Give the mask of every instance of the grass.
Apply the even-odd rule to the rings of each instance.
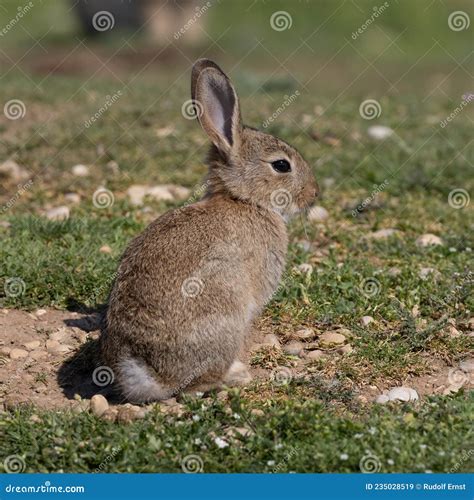
[[[312,398],[302,401],[273,398],[260,400],[261,416],[252,415],[250,406],[236,396],[225,404],[217,400],[189,401],[181,418],[165,416],[157,410],[142,420],[124,426],[107,423],[86,413],[44,413],[39,416],[32,410],[23,410],[7,416],[0,424],[4,433],[3,451],[6,456],[17,455],[25,462],[25,472],[181,472],[187,456],[197,455],[204,472],[358,472],[372,462],[379,472],[468,472],[472,464],[465,458],[469,450],[467,443],[472,433],[470,418],[473,400],[465,395],[447,398],[432,398],[420,406],[376,407],[369,410],[356,406],[349,415],[341,416],[329,405],[319,399],[316,391]],[[244,426],[252,430],[251,435],[230,437],[229,429]],[[222,438],[229,446],[218,448],[215,438]],[[294,387],[288,386],[290,394]]]
[[[357,54],[346,42],[365,18],[365,4],[354,2],[311,37],[316,27],[303,2],[292,2],[293,31],[278,34],[268,29],[268,18],[275,7],[260,2],[258,12],[239,18],[233,8],[212,7],[211,35],[215,36],[235,18],[235,22],[220,42],[227,52],[211,46],[209,54],[233,69],[257,33],[262,36],[250,56],[232,70],[246,123],[260,127],[296,89],[301,95],[266,129],[295,145],[312,166],[323,192],[320,202],[330,213],[328,221],[319,225],[299,218],[292,222],[287,273],[258,325],[287,339],[294,330],[308,326],[323,331],[343,326],[351,331],[352,354],[318,361],[310,367],[308,378],[295,378],[285,387],[263,382],[232,393],[230,403],[212,399],[186,402],[184,417],[176,418],[154,411],[143,420],[124,425],[107,423],[88,414],[22,409],[0,413],[3,454],[23,457],[27,472],[63,471],[178,472],[185,456],[198,454],[205,472],[295,472],[359,472],[361,458],[374,454],[382,472],[466,471],[473,466],[463,458],[471,437],[472,395],[461,392],[455,396],[428,398],[414,405],[384,406],[363,404],[357,397],[359,388],[372,384],[386,387],[404,382],[408,377],[430,373],[438,361],[454,366],[473,351],[468,322],[474,309],[472,289],[472,251],[474,247],[472,203],[458,210],[447,201],[454,189],[473,194],[472,103],[445,127],[439,125],[459,104],[467,84],[466,73],[451,59],[464,60],[469,33],[446,30],[447,11],[428,8],[420,22],[420,6],[392,4],[390,13],[356,42]],[[0,103],[19,97],[26,106],[25,119],[10,121],[0,114],[0,160],[11,158],[28,170],[34,183],[26,189],[3,178],[0,190],[0,306],[7,308],[98,308],[105,301],[121,254],[130,239],[156,217],[180,204],[148,201],[144,207],[131,206],[125,191],[130,185],[174,183],[189,187],[194,199],[203,187],[207,141],[196,122],[184,119],[180,108],[189,97],[189,73],[167,65],[159,74],[104,76],[45,75],[8,71],[1,78]],[[66,222],[51,222],[41,216],[47,208],[64,204],[69,191],[82,196]],[[266,348],[253,356],[252,364],[263,367],[292,366],[294,359]],[[372,121],[363,120],[358,108],[365,99],[378,99],[382,116]],[[114,194],[113,205],[100,209],[93,204],[94,191],[104,186]],[[71,33],[72,22],[55,23],[49,50]],[[45,1],[35,26],[26,25],[36,36],[47,23],[54,3]],[[368,127],[375,124],[389,126],[396,132],[384,142],[370,138]],[[426,232],[442,237],[444,245],[420,249],[415,240]],[[301,38],[307,44],[288,62],[292,75],[268,54],[267,47],[283,62]],[[89,128],[84,124],[120,89],[121,97]],[[227,439],[226,429],[246,425],[255,432],[247,438]],[[5,285],[14,277],[25,285],[21,294],[6,294]],[[368,237],[374,230],[393,228],[399,232],[383,241]],[[90,165],[90,176],[78,178],[70,172],[73,164]],[[319,16],[323,19],[339,6],[321,2]],[[299,264],[312,263],[313,273],[306,276],[293,270]],[[446,327],[454,322],[461,336],[446,336]],[[406,28],[397,48],[387,40]],[[426,280],[419,277],[422,267],[436,270]],[[376,319],[368,327],[359,326],[364,314]],[[230,445],[220,450],[213,438],[226,438]],[[369,198],[369,207],[354,216],[354,210]],[[24,31],[15,29],[10,40],[16,44]],[[23,39],[16,47],[20,56],[29,43]],[[399,86],[390,90],[385,80],[396,81],[402,76]],[[469,11],[467,1],[452,7]],[[99,250],[106,244],[112,249],[108,254]],[[355,18],[355,3],[363,5]],[[439,73],[452,76],[440,82]],[[263,417],[250,413],[261,408]]]

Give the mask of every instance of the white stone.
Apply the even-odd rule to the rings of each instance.
[[[173,201],[174,197],[170,190],[168,186],[164,185],[162,186],[158,185],[147,189],[146,195],[152,198],[157,201]]]
[[[311,328],[305,328],[299,330],[295,332],[294,336],[299,339],[302,340],[313,338],[315,334],[314,330]]]
[[[428,234],[424,234],[417,238],[416,243],[417,246],[424,247],[432,246],[443,245],[443,242],[441,238],[433,234],[427,233]]]
[[[47,211],[46,216],[49,220],[58,221],[68,220],[70,213],[69,207],[65,206],[58,206]]]
[[[313,206],[309,211],[307,216],[308,220],[309,220],[313,222],[322,222],[328,219],[329,215],[329,213],[324,207],[320,206]]]
[[[394,132],[391,128],[386,126],[380,125],[373,125],[375,126],[370,126],[367,131],[368,135],[372,138],[378,140],[382,140],[391,136]]]
[[[386,229],[381,229],[377,231],[373,232],[368,235],[369,238],[376,239],[383,239],[395,235],[399,233],[400,232],[395,229],[391,228],[384,228]]]
[[[276,347],[280,347],[280,342],[277,336],[273,334],[266,334],[263,339],[262,344],[267,345],[275,346]]]
[[[387,394],[391,402],[392,401],[414,401],[420,399],[417,393],[413,388],[403,387],[399,387],[393,388]]]
[[[316,360],[321,359],[325,357],[325,353],[321,350],[312,350],[307,353],[306,357],[311,360]]]
[[[460,362],[459,366],[461,370],[467,373],[471,373],[474,372],[474,358],[468,358],[470,359],[466,359]]]
[[[374,321],[374,318],[370,316],[363,316],[360,320],[360,321],[363,326],[367,326],[368,325]]]
[[[127,194],[130,200],[131,204],[136,206],[141,205],[146,194],[148,189],[148,186],[140,185],[131,185],[127,190]]]
[[[346,340],[346,337],[342,334],[335,332],[326,332],[321,335],[319,340],[321,345],[328,346],[335,345],[339,345],[343,344]]]
[[[9,354],[10,358],[14,360],[28,357],[28,353],[27,351],[22,349],[15,348],[11,350]]]
[[[72,171],[73,175],[80,177],[84,177],[89,175],[89,167],[85,165],[81,164],[78,164],[72,167]]]
[[[65,200],[71,203],[76,204],[80,203],[81,199],[80,195],[77,193],[71,192],[65,194]]]
[[[8,160],[0,164],[0,177],[6,177],[10,178],[15,181],[20,181],[25,179],[29,177],[29,173],[14,161],[12,160]]]
[[[91,398],[90,403],[90,407],[91,411],[95,416],[99,417],[103,415],[109,408],[109,405],[107,400],[103,395],[97,394]]]
[[[293,355],[299,355],[303,349],[303,345],[301,342],[294,340],[295,341],[291,341],[283,346],[283,351],[288,354]]]
[[[313,266],[311,264],[307,263],[303,263],[297,266],[296,267],[297,271],[303,274],[311,274],[313,270]]]

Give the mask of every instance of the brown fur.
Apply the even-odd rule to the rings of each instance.
[[[310,169],[299,153],[286,143],[270,135],[242,126],[237,96],[231,82],[212,61],[198,60],[193,68],[192,83],[192,96],[202,107],[203,112],[199,120],[213,142],[208,158],[209,168],[207,193],[200,202],[165,213],[133,240],[123,255],[109,299],[105,325],[101,338],[103,360],[116,371],[117,380],[125,395],[134,400],[160,399],[156,396],[134,394],[127,386],[126,373],[119,368],[121,360],[130,357],[140,361],[152,378],[167,388],[162,397],[167,397],[189,386],[204,385],[208,387],[220,384],[238,355],[253,320],[262,310],[276,289],[284,268],[288,239],[284,218],[308,207],[314,200],[318,190]],[[292,163],[292,172],[285,174],[276,173],[268,162],[286,157]],[[291,203],[275,208],[271,194],[280,190],[291,193]],[[195,285],[188,294],[189,281]]]

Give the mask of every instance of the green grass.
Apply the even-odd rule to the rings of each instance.
[[[343,418],[330,405],[318,399],[317,391],[305,401],[289,400],[261,400],[259,405],[265,413],[258,417],[250,413],[251,407],[235,394],[228,404],[216,400],[192,401],[186,405],[184,415],[178,419],[152,411],[144,420],[125,425],[107,423],[86,413],[43,413],[32,418],[33,411],[23,410],[6,416],[0,422],[4,435],[2,452],[5,456],[19,455],[25,463],[25,472],[93,472],[99,469],[104,472],[181,472],[183,460],[190,455],[197,455],[202,462],[202,472],[360,472],[362,463],[371,456],[380,472],[468,472],[473,465],[465,457],[470,450],[468,444],[472,438],[472,399],[462,394],[452,398],[432,398],[421,406],[376,407],[369,410],[356,406]],[[244,426],[253,430],[249,437],[226,438],[226,429]],[[230,446],[221,449],[215,444],[215,438],[223,438]],[[293,389],[291,384],[287,390],[290,395]]]
[[[463,189],[473,197],[472,102],[446,128],[439,125],[460,103],[469,86],[468,74],[470,30],[455,32],[446,27],[451,10],[465,10],[473,20],[471,3],[461,0],[446,4],[399,1],[355,42],[350,38],[374,7],[371,2],[290,2],[248,2],[252,10],[216,3],[209,12],[209,34],[220,43],[183,48],[173,63],[159,60],[137,77],[124,71],[81,75],[30,73],[26,53],[33,42],[18,25],[2,41],[23,70],[3,71],[0,89],[0,110],[9,99],[22,99],[26,109],[25,119],[10,121],[0,114],[0,162],[10,157],[28,170],[34,181],[29,189],[1,179],[0,197],[0,306],[7,308],[98,308],[106,299],[120,256],[129,241],[156,217],[180,204],[147,202],[145,208],[131,206],[125,192],[131,184],[177,183],[199,194],[206,171],[204,159],[208,141],[195,121],[184,119],[180,108],[189,97],[189,60],[202,55],[213,57],[232,73],[240,98],[245,123],[259,127],[297,89],[301,95],[266,129],[296,146],[310,163],[322,188],[321,204],[331,213],[328,221],[319,225],[299,218],[292,222],[287,272],[277,293],[263,314],[262,321],[283,336],[306,325],[322,331],[342,326],[351,330],[352,355],[314,362],[309,379],[295,379],[286,388],[258,383],[232,396],[230,404],[212,400],[190,401],[181,419],[152,412],[145,420],[126,425],[106,423],[87,413],[45,412],[24,409],[0,413],[3,454],[23,457],[27,472],[60,471],[92,471],[105,461],[106,471],[151,472],[180,471],[183,457],[198,454],[205,472],[269,472],[279,465],[280,471],[357,472],[363,456],[375,454],[383,472],[468,471],[473,465],[462,459],[471,439],[472,394],[424,399],[415,405],[383,406],[362,404],[357,398],[357,388],[373,384],[385,387],[404,382],[410,376],[427,374],[438,361],[454,366],[473,350],[467,322],[474,309],[472,289],[473,221],[472,202],[460,210],[447,203],[452,190]],[[52,30],[42,42],[53,56],[58,49],[76,47],[74,22],[59,2],[43,1],[23,22],[34,38]],[[67,222],[48,222],[42,215],[47,208],[65,204],[64,195],[71,191],[82,196]],[[213,441],[244,421],[255,433],[220,450]],[[293,29],[280,33],[269,28],[269,16],[280,8],[292,12]],[[262,351],[251,360],[256,366],[292,365],[293,358]],[[382,116],[369,122],[360,116],[359,107],[366,98],[378,100]],[[93,194],[102,185],[114,193],[114,205],[101,210],[93,205]],[[389,125],[396,133],[381,143],[367,135],[369,125]],[[420,249],[414,242],[423,233],[434,233],[443,239],[445,245]],[[91,127],[84,125],[118,90],[122,95]],[[368,209],[355,218],[353,211],[380,185],[385,184]],[[8,0],[0,11],[1,27],[16,13],[17,2]],[[383,228],[393,228],[400,232],[386,240],[370,240],[366,235]],[[23,281],[24,293],[8,295],[4,287],[12,277]],[[73,177],[71,167],[79,162],[91,166],[88,178]],[[293,266],[309,262],[315,267],[310,277],[293,272]],[[455,322],[462,335],[452,338],[444,334],[448,319]],[[102,45],[113,55],[123,40],[117,39]],[[438,272],[423,281],[418,274],[426,266]],[[377,321],[361,328],[360,317],[370,314]],[[376,284],[375,294],[364,293],[367,279]],[[262,418],[249,413],[254,407],[265,410]],[[143,40],[128,40],[138,52]],[[99,251],[104,244],[112,248],[110,254]],[[323,22],[343,4],[338,14]]]

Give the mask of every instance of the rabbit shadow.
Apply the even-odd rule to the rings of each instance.
[[[98,338],[90,338],[68,357],[60,366],[57,373],[57,382],[65,397],[70,400],[75,399],[79,396],[83,399],[89,399],[96,394],[100,394],[104,396],[111,402],[118,402],[118,395],[114,385],[114,375],[112,370],[101,363],[99,340]],[[91,314],[78,318],[68,318],[63,321],[68,326],[75,327],[89,333],[100,329],[101,321],[101,316],[100,311],[95,310],[91,310]]]

